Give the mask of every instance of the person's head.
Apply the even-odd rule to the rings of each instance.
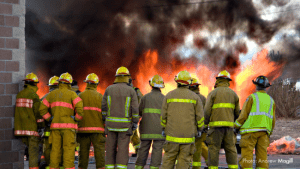
[[[87,75],[86,80],[85,78],[84,82],[90,85],[97,86],[98,85],[100,81],[99,82],[99,77],[94,73],[90,73],[92,74]]]
[[[22,80],[25,82],[25,85],[37,86],[37,83],[39,83],[38,77],[33,73],[30,73],[26,75],[25,79]]]
[[[197,78],[192,78],[191,83],[189,86],[190,89],[192,90],[199,89],[199,85],[201,85],[198,80]]]
[[[192,80],[190,73],[186,71],[180,71],[177,75],[176,77],[175,75],[175,79],[174,79],[177,84],[178,87],[187,86],[189,86],[191,82],[191,78]]]
[[[259,90],[264,90],[272,85],[270,83],[266,76],[260,75],[262,76],[258,76],[255,80],[252,80],[253,84],[257,85],[256,86],[256,89]]]
[[[129,71],[126,67],[122,66],[117,69],[115,77],[116,77],[115,82],[116,83],[123,82],[121,83],[126,82],[127,84],[129,83],[130,75]]]
[[[71,75],[72,74],[70,74],[68,72],[61,74],[61,76],[59,78],[59,83],[68,84],[70,84],[71,85],[73,81],[73,79]]]
[[[229,81],[233,81],[232,80],[230,77],[230,73],[225,70],[224,70],[220,72],[216,78],[217,79],[225,79]]]
[[[158,75],[154,75],[151,79],[150,81],[149,79],[149,84],[152,88],[157,89],[163,88],[165,87],[164,82],[162,77]]]

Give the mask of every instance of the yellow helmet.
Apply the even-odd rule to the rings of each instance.
[[[59,78],[60,77],[54,76],[49,79],[49,83],[48,86],[53,86],[58,85],[59,81],[58,82]]]
[[[125,67],[122,66],[118,68],[116,72],[116,75],[114,76],[130,76],[129,70]]]
[[[29,81],[30,82],[39,83],[37,75],[33,73],[29,73],[29,75],[28,73],[23,81]]]
[[[220,72],[216,78],[216,79],[221,78],[228,79],[226,80],[232,81],[232,79],[230,77],[230,73],[225,70],[224,70]]]
[[[83,81],[87,83],[91,83],[98,84],[99,83],[99,79],[97,75],[94,73],[90,73],[92,74],[87,75],[86,79]]]
[[[189,85],[191,82],[191,76],[189,72],[185,71],[180,71],[177,75],[176,77],[175,75],[175,81],[180,84],[183,85]]]
[[[73,82],[73,78],[72,78],[71,74],[70,74],[68,72],[61,74],[61,75],[59,79],[60,82],[71,84]]]
[[[165,87],[164,82],[162,77],[158,75],[154,75],[149,82],[150,84],[150,86],[158,88],[164,88]]]
[[[201,85],[198,80],[197,78],[193,78],[192,77],[190,86],[192,86]]]

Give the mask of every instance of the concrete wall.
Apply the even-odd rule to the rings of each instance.
[[[14,112],[16,95],[22,88],[22,80],[25,75],[25,4],[25,0],[0,0],[0,169],[24,169],[24,146],[22,142],[15,138],[13,133],[14,123]]]

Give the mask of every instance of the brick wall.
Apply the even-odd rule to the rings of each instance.
[[[13,133],[14,123],[14,111],[16,95],[22,88],[22,80],[25,75],[25,0],[0,0],[0,169],[24,169],[24,146],[21,141],[15,138]]]

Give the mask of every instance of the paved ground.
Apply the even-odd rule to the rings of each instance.
[[[269,164],[270,164],[269,167],[271,169],[300,169],[300,155],[270,155],[268,156]],[[220,154],[219,159],[219,168],[226,168],[227,166],[225,156],[224,154]],[[134,164],[136,160],[136,158],[132,158],[132,156],[129,161],[128,169],[134,169]],[[88,169],[95,169],[96,167],[94,163],[91,164],[90,163]],[[28,165],[28,161],[25,161],[24,169],[29,169]],[[145,169],[149,169],[150,158],[149,158],[147,163],[149,164],[145,166]],[[204,166],[206,166],[205,162],[202,158],[202,167],[200,168],[204,168]],[[76,164],[76,169],[78,169],[78,164]]]

